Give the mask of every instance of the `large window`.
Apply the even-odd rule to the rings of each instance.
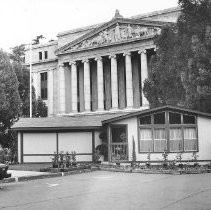
[[[48,99],[47,98],[47,72],[43,73],[40,74],[41,78],[41,98],[44,100]]]
[[[144,153],[149,152],[162,152],[167,150],[169,152],[176,152],[183,151],[185,152],[196,151],[198,147],[197,140],[197,135],[196,116],[181,113],[171,112],[161,112],[145,116],[139,117],[139,151]]]

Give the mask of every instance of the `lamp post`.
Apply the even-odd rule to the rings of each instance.
[[[30,89],[30,97],[29,95],[30,99],[30,118],[32,118],[32,44],[30,41],[30,85],[29,83]]]

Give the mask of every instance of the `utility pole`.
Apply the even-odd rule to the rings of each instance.
[[[30,99],[30,118],[32,118],[32,44],[30,41],[30,97],[29,95]]]

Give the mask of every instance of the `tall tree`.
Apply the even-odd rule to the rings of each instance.
[[[156,56],[151,60],[151,70],[149,74],[149,79],[145,80],[144,92],[152,107],[168,104],[182,106],[197,109],[203,111],[207,111],[211,112],[211,34],[211,0],[178,0],[182,10],[180,15],[176,24],[168,25],[163,28],[160,36],[155,38],[155,42],[158,48]]]
[[[25,45],[22,44],[13,48],[12,49],[12,53],[10,54],[10,58],[12,61],[13,68],[17,76],[19,82],[19,86],[18,88],[20,97],[22,102],[21,105],[21,116],[24,117],[29,117],[30,103],[29,97],[30,93],[29,85],[30,87],[29,80],[30,74],[28,69],[27,68],[24,63],[25,51]],[[36,100],[35,90],[33,86],[32,88],[32,116],[35,117],[46,117],[47,115],[47,108],[45,104],[42,99],[40,99]]]
[[[15,120],[17,120],[20,113],[20,99],[18,91],[18,81],[12,65],[11,66],[9,55],[1,50],[0,51],[0,144],[4,147],[12,147],[13,141],[13,137],[11,136],[11,132],[9,132],[9,129]]]

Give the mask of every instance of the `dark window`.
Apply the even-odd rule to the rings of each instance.
[[[47,100],[47,72],[39,74],[41,75],[41,98],[45,100],[46,98]]]
[[[140,124],[143,125],[147,124],[151,124],[151,116],[143,116],[145,117],[141,117],[140,120]]]
[[[183,123],[186,124],[195,124],[196,123],[195,120],[195,116],[189,115],[183,115]]]
[[[48,52],[46,51],[44,52],[45,56],[45,59],[48,59]]]
[[[177,113],[169,112],[169,123],[172,124],[181,124],[181,114]]]
[[[42,60],[42,52],[39,52],[39,60]]]
[[[160,113],[154,114],[154,124],[165,124],[165,112]]]

